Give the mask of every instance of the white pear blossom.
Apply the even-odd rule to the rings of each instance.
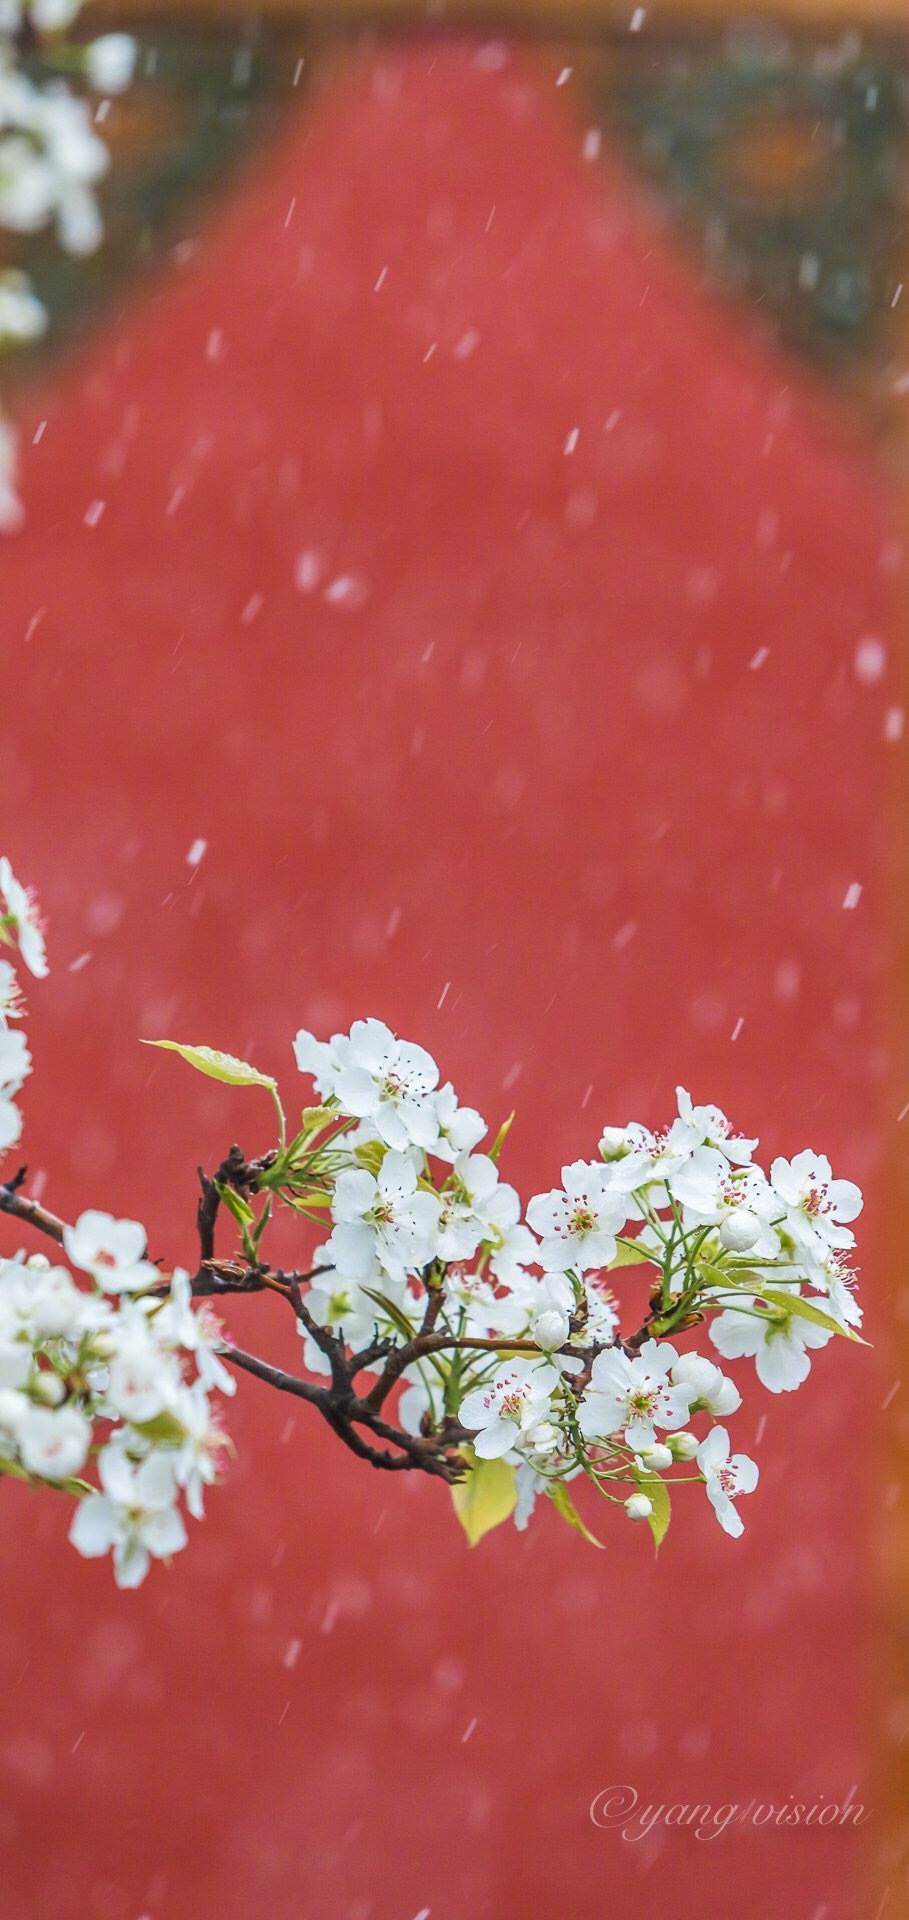
[[[3,910],[0,926],[5,921],[16,941],[23,960],[33,975],[43,978],[48,972],[44,936],[44,927],[34,892],[22,886],[14,877],[8,858],[3,855],[0,859],[0,900]]]
[[[738,1537],[744,1532],[744,1524],[734,1503],[740,1495],[752,1492],[758,1484],[759,1470],[755,1462],[744,1454],[730,1455],[729,1433],[720,1426],[713,1428],[697,1450],[697,1463],[705,1479],[707,1496],[724,1531],[732,1537]]]
[[[734,1134],[731,1124],[721,1109],[714,1105],[694,1106],[689,1093],[679,1085],[676,1090],[679,1118],[689,1133],[695,1146],[706,1146],[720,1152],[733,1165],[745,1165],[751,1162],[754,1151],[759,1143],[757,1138],[750,1139]]]
[[[527,1222],[541,1240],[540,1259],[545,1271],[552,1272],[572,1270],[580,1274],[609,1264],[616,1252],[615,1234],[626,1223],[627,1211],[624,1195],[615,1193],[603,1165],[578,1161],[562,1168],[562,1188],[534,1196],[527,1207]]]
[[[433,1157],[452,1164],[463,1153],[472,1153],[488,1130],[485,1120],[475,1109],[459,1106],[453,1086],[448,1082],[433,1095],[439,1135],[431,1147]]]
[[[673,1195],[684,1207],[686,1222],[719,1226],[721,1243],[732,1251],[752,1251],[756,1258],[772,1260],[779,1254],[780,1241],[771,1222],[779,1216],[779,1203],[764,1175],[756,1167],[733,1171],[728,1159],[716,1148],[700,1144],[685,1163],[670,1176],[667,1183]]]
[[[513,1516],[515,1528],[522,1532],[526,1530],[532,1517],[538,1495],[541,1489],[541,1479],[539,1473],[526,1461],[522,1460],[515,1470],[515,1482],[517,1498]]]
[[[817,1304],[844,1328],[858,1328],[863,1322],[863,1311],[855,1295],[856,1276],[849,1266],[844,1254],[831,1248],[823,1259],[818,1259],[813,1253],[806,1262],[806,1279],[825,1297]]]
[[[527,1284],[526,1267],[535,1262],[538,1256],[537,1244],[529,1228],[520,1221],[521,1203],[516,1189],[501,1182],[483,1210],[484,1233],[483,1246],[492,1273],[499,1284],[511,1290],[519,1290]]]
[[[152,1421],[174,1406],[181,1380],[179,1370],[168,1365],[146,1318],[139,1313],[129,1317],[124,1313],[118,1326],[116,1351],[110,1365],[106,1400],[113,1413],[136,1427]]]
[[[508,1361],[498,1368],[490,1382],[471,1391],[461,1400],[458,1416],[463,1426],[474,1433],[473,1448],[480,1459],[499,1458],[521,1442],[533,1447],[535,1434],[542,1426],[547,1444],[551,1436],[551,1396],[560,1379],[557,1370],[546,1362],[538,1363],[531,1359]]]
[[[28,1382],[32,1371],[33,1359],[31,1347],[22,1338],[0,1338],[0,1390],[24,1387]]]
[[[154,1335],[157,1342],[192,1355],[198,1369],[199,1378],[206,1389],[219,1391],[228,1397],[236,1392],[236,1380],[228,1371],[218,1355],[226,1350],[224,1331],[205,1301],[193,1311],[190,1277],[184,1269],[176,1268],[172,1274],[170,1293],[154,1317]]]
[[[0,1100],[9,1101],[21,1088],[31,1071],[31,1059],[24,1033],[0,1024]]]
[[[617,1347],[598,1354],[593,1363],[590,1382],[577,1415],[581,1432],[590,1439],[602,1439],[623,1432],[627,1444],[638,1452],[655,1444],[657,1426],[668,1431],[686,1424],[695,1394],[689,1385],[675,1382],[669,1372],[679,1361],[678,1352],[668,1343],[659,1343],[650,1339],[632,1359]]]
[[[4,1152],[17,1143],[21,1134],[21,1116],[18,1109],[11,1100],[0,1098],[0,1153]]]
[[[671,1377],[674,1384],[689,1387],[694,1395],[691,1404],[691,1412],[705,1410],[715,1419],[726,1418],[741,1407],[741,1395],[734,1383],[724,1375],[719,1367],[699,1353],[691,1352],[683,1355],[671,1366]]]
[[[593,1343],[608,1344],[619,1326],[618,1303],[606,1276],[599,1272],[585,1274],[582,1280],[583,1300],[578,1302],[573,1286],[566,1273],[546,1273],[538,1301],[538,1311],[553,1310],[566,1317],[574,1315],[577,1321],[577,1332],[570,1336],[578,1346],[586,1347]]]
[[[439,1119],[433,1096],[439,1080],[438,1067],[430,1055],[419,1046],[398,1040],[382,1021],[369,1019],[354,1022],[349,1035],[336,1034],[329,1043],[320,1043],[304,1029],[297,1034],[294,1049],[300,1071],[312,1073],[321,1098],[336,1100],[343,1113],[372,1121],[381,1139],[390,1147],[401,1152],[411,1143],[431,1151],[439,1137]]]
[[[445,1288],[456,1317],[464,1319],[462,1332],[474,1337],[483,1337],[496,1333],[515,1336],[524,1332],[529,1325],[535,1303],[540,1299],[539,1284],[526,1276],[521,1276],[528,1284],[503,1293],[483,1274],[466,1270],[460,1266],[452,1266],[446,1274]]]
[[[209,1400],[200,1377],[190,1387],[182,1386],[174,1409],[175,1417],[183,1431],[183,1438],[173,1454],[173,1469],[177,1484],[184,1492],[187,1508],[193,1519],[204,1519],[204,1490],[217,1482],[226,1438],[213,1416]]]
[[[440,1203],[435,1193],[418,1189],[417,1174],[409,1157],[392,1149],[386,1154],[377,1177],[364,1170],[345,1170],[338,1175],[332,1206],[332,1215],[335,1225],[326,1250],[339,1271],[354,1280],[365,1281],[375,1260],[392,1279],[403,1280],[408,1273],[420,1270],[435,1256]]]
[[[487,1209],[493,1208],[499,1181],[496,1165],[487,1155],[462,1153],[454,1160],[452,1182],[441,1196],[441,1209],[438,1222],[438,1256],[444,1260],[461,1261],[470,1259],[487,1236]]]
[[[33,1404],[25,1414],[18,1426],[16,1437],[21,1461],[27,1471],[52,1481],[69,1479],[79,1474],[86,1460],[92,1432],[90,1421],[76,1408],[66,1405],[54,1409]]]
[[[736,1307],[721,1312],[710,1322],[710,1338],[724,1358],[754,1357],[758,1377],[768,1390],[775,1393],[795,1390],[804,1382],[810,1370],[809,1350],[823,1348],[833,1336],[830,1330],[792,1311],[749,1295],[736,1296]]]
[[[847,1223],[855,1219],[862,1209],[863,1200],[860,1188],[853,1182],[833,1178],[829,1159],[806,1149],[789,1161],[779,1157],[772,1162],[770,1182],[781,1204],[785,1228],[798,1248],[806,1255],[822,1261],[831,1248],[841,1249],[854,1246],[854,1235]]]
[[[80,1292],[67,1269],[17,1260],[0,1264],[0,1283],[7,1312],[15,1316],[20,1335],[37,1342],[58,1338],[77,1339],[82,1330],[97,1324],[98,1308],[95,1302]]]
[[[83,1497],[76,1510],[68,1537],[83,1557],[100,1557],[112,1550],[116,1583],[125,1588],[138,1586],[146,1576],[150,1558],[169,1558],[188,1543],[185,1525],[177,1505],[177,1485],[173,1462],[164,1452],[153,1452],[134,1468],[122,1448],[109,1446],[102,1451],[98,1465],[103,1492]]]
[[[25,1006],[24,998],[13,966],[6,959],[0,959],[0,1019],[5,1025],[9,1020],[24,1018]]]
[[[27,1394],[10,1387],[0,1387],[0,1458],[14,1458],[17,1448],[17,1438],[24,1420],[31,1409],[33,1403]]]
[[[630,1195],[650,1186],[657,1186],[657,1204],[662,1204],[662,1189],[667,1179],[682,1167],[695,1149],[695,1135],[683,1120],[676,1119],[666,1131],[653,1132],[638,1123],[631,1123],[622,1129],[606,1129],[601,1139],[600,1150],[608,1173],[610,1186],[618,1193]]]
[[[64,1229],[64,1247],[72,1263],[82,1271],[89,1273],[107,1291],[113,1293],[141,1291],[158,1281],[157,1269],[144,1259],[146,1248],[146,1234],[140,1223],[130,1220],[118,1220],[100,1210],[87,1210],[80,1215],[74,1226]]]

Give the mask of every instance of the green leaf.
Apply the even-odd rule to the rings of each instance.
[[[660,1264],[658,1255],[655,1250],[641,1248],[635,1243],[619,1243],[614,1259],[609,1262],[607,1271],[626,1266],[645,1263],[655,1265]]]
[[[356,1146],[353,1151],[357,1163],[375,1177],[379,1172],[387,1150],[381,1141],[369,1141]]]
[[[239,1086],[260,1086],[274,1092],[277,1083],[273,1077],[263,1074],[247,1063],[227,1053],[204,1046],[185,1045],[168,1040],[143,1040],[142,1043],[175,1052],[202,1073],[228,1084]]]
[[[742,1276],[735,1272],[728,1272],[722,1268],[697,1260],[695,1264],[699,1275],[704,1279],[709,1287],[718,1288],[731,1293],[742,1289],[743,1284],[753,1289],[758,1283],[753,1273]]]
[[[413,1338],[415,1330],[414,1326],[398,1305],[382,1293],[366,1287],[361,1287],[361,1291],[376,1304],[408,1341]]]
[[[220,1199],[240,1226],[247,1226],[256,1219],[253,1210],[242,1197],[231,1187],[216,1181],[215,1185]]]
[[[764,1289],[758,1297],[774,1306],[798,1317],[804,1318],[834,1333],[864,1345],[869,1345],[854,1329],[845,1328],[811,1301],[798,1294],[776,1289]]]
[[[670,1494],[667,1485],[659,1474],[635,1469],[634,1478],[638,1491],[651,1500],[652,1511],[647,1519],[658,1550],[668,1530],[671,1514]]]
[[[554,1480],[549,1485],[547,1490],[550,1499],[562,1518],[593,1546],[602,1549],[604,1544],[597,1539],[587,1527],[578,1513],[563,1480]]]
[[[501,1459],[484,1460],[473,1455],[472,1449],[463,1448],[465,1456],[470,1455],[471,1463],[464,1480],[451,1487],[452,1503],[471,1546],[475,1546],[485,1534],[510,1516],[517,1503],[515,1468]]]

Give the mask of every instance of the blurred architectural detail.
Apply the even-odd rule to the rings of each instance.
[[[619,148],[674,227],[696,273],[738,308],[760,339],[798,350],[851,392],[881,427],[900,396],[901,238],[906,217],[906,142],[909,95],[909,29],[899,33],[887,8],[793,8],[792,19],[715,4],[692,13],[682,4],[634,11],[613,5],[485,8],[475,1],[418,11],[385,4],[268,8],[251,23],[204,4],[152,14],[127,4],[91,11],[91,26],[128,22],[142,44],[137,81],[129,94],[106,104],[104,133],[117,158],[102,195],[107,241],[97,255],[80,263],[62,259],[44,235],[5,243],[8,264],[26,267],[53,317],[48,339],[16,357],[12,377],[28,375],[37,359],[88,328],[130,275],[174,248],[192,249],[194,223],[215,196],[230,192],[250,148],[268,137],[291,109],[338,81],[347,53],[373,40],[501,28],[504,17],[531,65],[562,63],[561,103],[593,162],[601,146]]]

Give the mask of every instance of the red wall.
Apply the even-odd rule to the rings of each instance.
[[[4,545],[3,842],[51,914],[53,977],[32,992],[27,1151],[60,1212],[98,1204],[141,1215],[166,1261],[192,1259],[195,1162],[268,1143],[266,1109],[137,1046],[140,1033],[206,1041],[251,1056],[301,1098],[288,1043],[303,1022],[324,1032],[370,1010],[434,1049],[461,1092],[494,1119],[518,1104],[507,1169],[527,1193],[595,1144],[602,1122],[668,1117],[676,1078],[724,1106],[771,1151],[815,1145],[860,1180],[872,1176],[880,1142],[882,935],[875,877],[882,831],[887,685],[860,686],[851,668],[856,642],[882,630],[893,550],[870,462],[788,364],[762,361],[674,258],[617,162],[590,167],[559,95],[513,61],[491,74],[468,47],[442,42],[364,59],[211,219],[192,261],[175,264],[25,404],[27,529]],[[712,1843],[663,1828],[636,1846],[590,1825],[590,1800],[616,1781],[664,1801],[842,1798],[865,1781],[862,1407],[881,1398],[871,1355],[825,1352],[798,1398],[771,1399],[750,1376],[735,1434],[762,1464],[742,1543],[726,1540],[694,1489],[655,1566],[647,1532],[613,1524],[599,1556],[549,1514],[523,1537],[506,1528],[469,1553],[439,1487],[374,1478],[290,1402],[245,1379],[230,1417],[239,1455],[185,1556],[131,1596],[66,1547],[64,1502],[2,1488],[1,1920],[381,1920],[727,1914],[841,1920],[856,1913],[856,1841],[843,1831],[732,1829]],[[276,1301],[235,1307],[244,1344],[290,1363],[297,1345]],[[314,590],[294,584],[301,552],[320,559]],[[197,835],[210,843],[198,872],[185,859]],[[873,1216],[862,1235],[870,1284]]]

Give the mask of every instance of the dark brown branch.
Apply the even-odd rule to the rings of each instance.
[[[393,1471],[419,1470],[452,1483],[462,1476],[463,1463],[455,1456],[448,1458],[444,1449],[451,1449],[455,1442],[449,1435],[420,1439],[392,1427],[374,1417],[364,1403],[349,1395],[338,1396],[334,1387],[323,1387],[303,1380],[235,1347],[227,1347],[224,1356],[228,1361],[273,1387],[303,1399],[316,1407],[345,1446],[380,1470]],[[394,1454],[369,1444],[355,1428],[364,1423],[379,1438],[388,1441],[400,1451]]]
[[[216,1183],[205,1174],[203,1169],[200,1165],[197,1170],[202,1192],[201,1197],[197,1205],[197,1225],[200,1247],[200,1270],[206,1262],[213,1259],[215,1250],[215,1227],[220,1201]]]
[[[292,1375],[233,1346],[224,1348],[223,1358],[279,1390],[287,1392],[305,1400],[323,1410],[323,1404],[327,1397],[326,1389]]]
[[[27,1168],[22,1166],[10,1182],[0,1185],[0,1211],[35,1228],[62,1246],[65,1224],[62,1220],[19,1191],[27,1175]]]

